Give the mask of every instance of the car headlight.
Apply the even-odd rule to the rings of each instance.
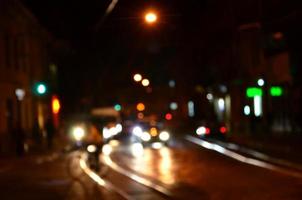
[[[112,127],[110,128],[109,129],[109,130],[112,136],[119,134],[118,133],[117,129],[115,128],[117,127]]]
[[[111,137],[112,135],[111,131],[109,131],[111,130],[106,127],[104,127],[103,130],[103,135],[104,139],[107,139]]]
[[[77,141],[79,141],[83,139],[85,135],[85,131],[84,128],[78,126],[78,127],[73,128],[72,134],[73,138]]]
[[[151,137],[152,136],[154,137],[158,135],[158,130],[154,127],[153,126],[150,130]]]
[[[132,133],[137,136],[140,137],[141,137],[141,136],[143,132],[142,128],[138,126],[137,126],[133,128]]]
[[[199,135],[203,135],[210,134],[210,129],[204,126],[200,126],[202,127],[198,127],[196,130],[196,134]]]
[[[89,153],[93,153],[97,151],[97,147],[94,145],[89,145],[87,146],[87,150]]]
[[[160,140],[165,141],[169,140],[170,136],[170,134],[166,131],[162,131],[164,132],[161,132],[159,136]]]
[[[116,131],[119,133],[122,132],[122,125],[120,124],[118,124],[114,127],[116,127]]]
[[[146,142],[149,141],[150,141],[151,137],[149,133],[147,132],[143,132],[141,136],[141,139]]]
[[[105,155],[110,155],[112,151],[112,149],[111,145],[107,144],[103,145],[102,149],[102,153]]]

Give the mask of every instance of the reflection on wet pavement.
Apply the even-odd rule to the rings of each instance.
[[[156,179],[158,179],[163,183],[169,185],[173,184],[175,183],[174,174],[175,174],[173,169],[170,149],[166,147],[165,147],[158,149],[154,149],[148,148],[144,149],[140,148],[138,144],[133,144],[131,148],[131,149],[135,149],[137,151],[131,151],[136,153],[131,155],[135,155],[135,159],[133,159],[130,166],[133,170],[138,171],[147,176],[152,177]]]

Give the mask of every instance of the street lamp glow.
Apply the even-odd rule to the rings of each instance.
[[[150,24],[151,24],[157,21],[157,15],[153,12],[149,12],[145,14],[145,21]]]
[[[259,87],[260,86],[264,86],[265,82],[263,79],[258,79],[257,83]]]
[[[209,93],[208,93],[206,97],[209,101],[213,100],[213,94]]]
[[[177,110],[178,106],[179,105],[175,102],[171,102],[173,103],[170,103],[170,109],[173,110]]]
[[[223,98],[219,98],[218,103],[218,107],[220,111],[224,111],[225,109],[225,102]]]
[[[21,101],[24,99],[25,94],[25,90],[23,89],[18,88],[15,90],[15,94],[16,94],[18,100]]]
[[[245,107],[244,105],[244,113],[246,116],[250,115],[250,108],[247,104]]]
[[[168,84],[169,84],[169,87],[174,88],[176,83],[175,82],[174,80],[170,80]]]
[[[149,86],[150,83],[148,79],[143,79],[142,81],[142,85],[146,87]]]
[[[145,109],[145,105],[142,103],[138,103],[136,107],[138,111],[144,111]]]
[[[142,80],[142,76],[139,74],[135,74],[133,77],[134,81],[138,82]]]

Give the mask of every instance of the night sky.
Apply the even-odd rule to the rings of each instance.
[[[176,60],[184,44],[189,45],[193,41],[186,40],[188,33],[187,29],[192,30],[196,29],[193,19],[195,19],[205,7],[205,3],[193,0],[194,6],[189,3],[184,4],[180,1],[173,1],[173,5],[170,1],[124,1],[119,1],[114,9],[109,15],[105,17],[105,11],[111,1],[104,1],[94,0],[86,2],[74,1],[71,3],[68,1],[46,1],[28,0],[24,2],[29,7],[40,22],[56,39],[67,42],[69,50],[65,54],[60,56],[58,60],[60,75],[59,81],[60,91],[67,99],[71,100],[81,96],[85,102],[85,98],[93,98],[92,90],[99,94],[103,93],[107,94],[107,102],[114,102],[115,92],[121,91],[121,85],[125,88],[129,87],[133,84],[131,78],[132,74],[136,72],[142,73],[150,78],[156,85],[165,84],[169,78],[174,79],[180,74],[181,67],[177,65],[179,60]],[[143,13],[149,9],[154,9],[160,14],[159,21],[157,25],[150,28],[143,20]]]
[[[192,87],[197,84],[209,85],[221,82],[226,82],[232,79],[238,79],[230,50],[231,43],[234,36],[234,31],[241,24],[254,22],[260,20],[265,26],[265,31],[269,34],[275,31],[282,31],[291,36],[287,42],[293,41],[293,48],[299,48],[295,35],[297,34],[296,25],[301,16],[301,11],[298,2],[287,2],[279,0],[273,1],[262,1],[261,7],[257,2],[252,0],[246,1],[234,0],[229,2],[221,1],[194,0],[186,1],[175,0],[149,1],[136,0],[126,1],[120,0],[114,9],[108,16],[104,17],[106,9],[111,1],[107,0],[73,1],[52,0],[54,1],[23,0],[45,28],[57,39],[65,42],[69,49],[56,60],[59,67],[59,91],[68,103],[72,102],[101,100],[104,104],[113,103],[117,98],[116,94],[126,88],[132,87],[131,76],[134,72],[139,72],[150,78],[154,85],[160,86],[166,84],[168,79],[174,79],[185,87]],[[159,21],[156,26],[150,27],[143,22],[143,13],[150,7],[159,12]],[[285,44],[286,48],[291,45]]]

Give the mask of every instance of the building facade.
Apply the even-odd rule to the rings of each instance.
[[[247,132],[251,133],[260,132],[266,134],[273,132],[285,133],[301,131],[298,118],[301,112],[300,102],[301,98],[301,83],[298,78],[301,73],[300,67],[301,63],[301,37],[298,36],[301,32],[297,25],[302,15],[295,2],[264,0],[255,1],[251,0],[244,1],[236,0],[227,1],[217,0],[208,4],[205,11],[196,15],[196,27],[201,27],[192,37],[195,43],[188,47],[195,50],[190,55],[194,60],[200,61],[199,66],[195,67],[194,75],[200,80],[199,84],[205,88],[205,95],[210,94],[214,106],[220,100],[224,108],[216,111],[221,121],[225,121],[232,132],[241,133]],[[247,96],[247,88],[258,88],[263,92],[259,97],[253,98]],[[276,89],[280,94],[271,94],[271,89]],[[197,48],[205,50],[198,53]],[[197,99],[200,104],[206,104]]]
[[[43,104],[38,103],[40,101],[33,93],[33,88],[35,83],[42,80],[47,68],[49,64],[48,49],[50,37],[46,31],[42,28],[34,17],[21,3],[16,0],[1,0],[0,3],[0,152],[13,152],[15,144],[16,137],[26,138],[26,136],[30,137],[34,126],[39,121],[42,125],[43,117]],[[14,134],[16,129],[24,131],[25,135],[20,136]]]

